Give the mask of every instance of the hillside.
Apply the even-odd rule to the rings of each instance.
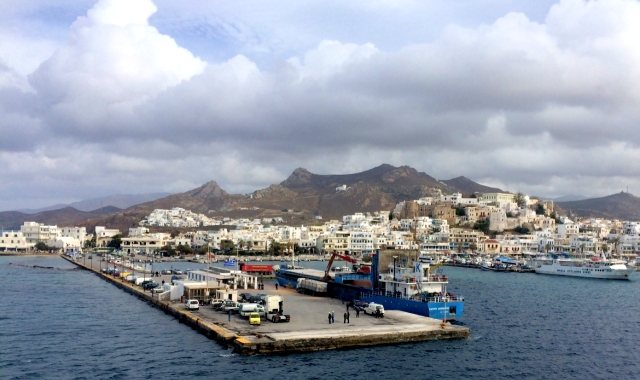
[[[462,176],[447,180],[440,180],[448,186],[457,190],[461,193],[465,194],[482,193],[503,193],[506,192],[498,188],[489,187],[478,183],[471,180],[463,176]]]
[[[113,206],[110,206],[89,212],[81,211],[71,207],[66,207],[62,209],[46,211],[34,214],[28,214],[14,211],[4,212],[0,212],[0,224],[4,230],[19,230],[21,225],[26,221],[32,221],[49,225],[68,226],[77,226],[92,218],[100,218],[121,210]]]
[[[118,194],[97,198],[89,199],[68,204],[60,204],[38,209],[24,209],[14,210],[26,214],[35,214],[47,211],[58,210],[67,207],[72,207],[81,211],[89,212],[110,206],[116,207],[118,209],[124,209],[142,203],[151,201],[168,196],[170,193],[153,193],[149,194]]]
[[[610,195],[605,197],[588,199],[578,201],[562,202],[556,203],[564,210],[569,211],[579,216],[588,217],[598,217],[623,220],[640,220],[640,198],[636,197],[629,193],[621,192],[616,194]]]
[[[314,174],[303,168],[298,168],[284,181],[256,191],[249,195],[229,194],[213,180],[196,189],[134,206],[105,218],[97,218],[86,222],[85,226],[106,225],[124,230],[132,226],[155,209],[167,209],[179,207],[214,217],[224,216],[250,218],[281,217],[290,223],[307,224],[315,221],[314,216],[319,215],[324,219],[339,218],[347,214],[357,212],[390,211],[398,201],[414,199],[431,194],[438,190],[448,192],[456,190],[448,187],[435,179],[408,166],[396,167],[389,165],[383,165],[360,173],[341,175],[326,175]],[[336,187],[347,185],[347,190],[337,192]]]

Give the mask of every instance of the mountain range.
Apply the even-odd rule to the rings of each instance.
[[[37,214],[46,211],[56,210],[71,207],[80,211],[89,212],[96,210],[102,207],[112,206],[121,209],[125,209],[134,205],[155,200],[170,195],[170,193],[162,192],[161,193],[139,194],[119,194],[85,200],[68,204],[60,204],[38,209],[24,209],[14,210],[26,214]]]
[[[32,214],[16,212],[0,212],[0,224],[5,228],[17,229],[25,220],[61,225],[82,225],[92,231],[94,226],[101,225],[126,231],[130,227],[135,226],[155,209],[167,209],[179,207],[212,217],[251,218],[263,218],[282,217],[286,222],[294,225],[309,224],[321,216],[323,220],[334,219],[357,212],[390,211],[399,202],[442,193],[460,192],[467,195],[476,192],[503,192],[502,190],[477,183],[465,177],[458,177],[448,180],[439,180],[408,166],[383,165],[359,173],[339,175],[327,175],[315,174],[303,168],[295,169],[291,175],[279,184],[274,184],[249,194],[231,194],[222,189],[215,181],[210,181],[195,189],[182,193],[170,195],[121,209],[104,207],[88,212],[69,207]],[[640,200],[629,194],[624,193],[596,199],[557,203],[560,208],[578,215],[640,220]]]
[[[564,202],[556,202],[561,208],[574,214],[584,217],[592,217],[623,220],[631,220],[640,221],[640,198],[626,192],[618,193],[603,197]]]

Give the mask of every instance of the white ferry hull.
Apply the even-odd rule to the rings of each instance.
[[[543,265],[539,267],[533,267],[536,273],[552,275],[556,275],[587,278],[618,280],[629,280],[631,274],[636,271],[634,267],[628,267],[625,269],[616,269],[608,270],[604,269],[601,271],[596,270],[596,268],[582,267],[565,267],[557,265]]]

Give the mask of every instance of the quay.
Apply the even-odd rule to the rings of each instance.
[[[137,297],[223,345],[243,355],[260,354],[277,354],[303,352],[437,340],[469,338],[470,332],[469,328],[448,323],[442,325],[442,321],[399,311],[387,310],[384,318],[378,319],[361,312],[358,319],[353,309],[349,309],[351,323],[344,323],[343,318],[346,307],[341,300],[324,297],[315,297],[299,294],[293,289],[282,288],[276,289],[274,285],[264,284],[269,287],[264,290],[250,289],[238,290],[239,292],[277,294],[283,295],[285,300],[285,312],[291,316],[291,323],[275,323],[263,320],[259,326],[249,325],[248,319],[232,313],[230,320],[226,313],[214,310],[210,305],[201,306],[198,311],[188,311],[181,302],[161,300],[157,296],[143,291],[141,287],[104,273],[94,266],[62,256],[72,263],[97,275],[121,289]],[[328,324],[328,313],[335,311],[335,323]],[[171,281],[170,276],[156,280]]]

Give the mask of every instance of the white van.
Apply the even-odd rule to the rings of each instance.
[[[380,316],[383,317],[384,315],[384,309],[383,305],[371,302],[363,309],[365,314],[370,314],[375,316],[378,311],[380,312]]]
[[[263,306],[258,304],[253,303],[255,304],[239,304],[239,306],[238,310],[240,315],[243,316],[248,316],[252,313],[257,313],[261,316],[265,316],[265,310]]]
[[[185,302],[185,306],[187,310],[199,310],[199,301],[196,299],[190,299]]]

